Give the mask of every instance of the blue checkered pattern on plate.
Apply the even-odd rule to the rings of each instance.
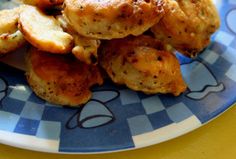
[[[178,97],[174,97],[169,95],[156,95],[150,96],[139,92],[135,92],[123,87],[116,86],[108,81],[103,87],[94,88],[93,98],[86,104],[79,108],[71,108],[52,105],[38,98],[31,90],[27,84],[23,72],[8,66],[0,62],[0,133],[5,132],[13,134],[22,134],[21,138],[33,137],[33,140],[43,143],[50,141],[51,147],[46,147],[50,150],[53,146],[53,151],[70,152],[89,152],[108,151],[132,148],[142,146],[151,139],[157,142],[174,137],[193,129],[208,121],[228,108],[236,101],[236,97],[233,92],[236,90],[236,20],[236,4],[234,0],[230,0],[225,3],[221,4],[220,10],[222,21],[221,29],[213,36],[213,41],[210,45],[197,59],[193,60],[186,58],[179,54],[177,55],[181,62],[181,67],[184,78],[188,85],[188,89],[185,93]],[[6,5],[7,2],[1,2],[0,6]],[[30,142],[24,144],[30,148]],[[165,135],[173,136],[168,138]],[[155,136],[160,137],[159,141]],[[169,129],[174,131],[164,131]]]

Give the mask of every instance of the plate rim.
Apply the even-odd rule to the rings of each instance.
[[[190,133],[194,131],[199,129],[199,128],[204,126],[210,123],[219,117],[223,115],[224,115],[224,113],[236,106],[236,100],[235,102],[216,114],[216,115],[207,121],[203,123],[197,127],[194,128],[177,135],[174,135],[170,137],[166,140],[159,142],[155,142],[155,141],[151,143],[145,144],[141,146],[134,147],[122,149],[113,150],[103,151],[84,152],[79,151],[73,152],[57,151],[50,149],[41,148],[34,146],[36,147],[29,146],[29,144],[21,144],[17,142],[6,140],[2,140],[4,139],[0,138],[0,143],[4,145],[10,146],[21,149],[33,151],[38,152],[42,152],[56,154],[96,154],[106,154],[118,152],[122,152],[136,150],[152,146],[160,144],[165,142],[169,142],[169,141],[180,137]],[[9,133],[11,132],[4,131],[4,132]],[[0,132],[1,134],[1,130]]]
[[[134,147],[124,148],[120,148],[112,150],[94,151],[85,151],[87,152],[77,151],[70,152],[68,151],[61,151],[52,149],[48,149],[48,147],[45,148],[40,146],[32,146],[34,145],[30,144],[30,141],[26,143],[20,143],[15,140],[7,140],[9,139],[3,140],[6,138],[0,138],[0,143],[6,145],[22,149],[40,152],[43,152],[57,154],[104,154],[117,152],[121,152],[133,150],[141,149],[141,148],[153,146],[161,143],[170,141],[171,140],[185,135],[196,130],[201,127],[204,126],[209,123],[221,116],[224,115],[225,112],[231,109],[235,106],[236,106],[236,101],[234,100],[233,100],[228,104],[222,105],[220,109],[218,109],[214,112],[210,113],[213,114],[206,122],[200,122],[201,124],[197,126],[191,128],[187,127],[185,128],[190,128],[183,131],[180,132],[182,133],[174,133],[174,135],[172,134],[166,139],[162,141],[159,140],[155,138],[152,141],[145,144],[137,145],[139,146],[134,145]],[[10,132],[2,130],[0,130],[0,134],[3,132],[7,134],[8,133],[17,134],[19,133]],[[152,132],[156,130],[156,129],[152,131],[150,132]],[[0,62],[1,64],[1,59]],[[19,134],[22,135],[24,134]]]

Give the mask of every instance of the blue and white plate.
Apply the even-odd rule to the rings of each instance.
[[[0,142],[5,144],[34,150],[50,152],[71,153],[88,153],[109,152],[139,148],[155,144],[180,136],[197,128],[219,115],[233,105],[236,100],[236,0],[216,0],[222,21],[221,29],[213,36],[212,42],[209,46],[197,59],[193,60],[177,55],[181,62],[181,66],[185,81],[188,83],[188,89],[183,95],[176,97],[165,95],[157,95],[149,96],[142,93],[132,91],[124,87],[118,87],[108,81],[103,87],[94,88],[92,98],[88,103],[81,107],[77,108],[69,108],[52,105],[36,97],[27,84],[25,79],[24,72],[20,69],[24,68],[20,59],[25,50],[19,50],[17,54],[11,54],[1,59],[9,64],[0,63]],[[7,6],[6,3],[1,0],[0,6]]]

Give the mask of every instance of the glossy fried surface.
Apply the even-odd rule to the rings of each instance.
[[[97,64],[98,60],[97,61],[98,56],[97,52],[101,42],[99,41],[101,40],[93,39],[81,36],[77,34],[76,34],[74,35],[73,35],[75,43],[75,47],[72,49],[72,53],[76,56],[75,57],[81,61],[86,63],[87,64]]]
[[[163,15],[162,0],[136,0],[138,1],[130,0],[102,0],[98,1],[90,0],[65,0],[64,7],[64,15],[68,18],[69,22],[79,34],[88,37],[100,39],[106,39],[121,38],[131,34],[134,35],[139,35],[148,29],[160,20]]]
[[[17,29],[18,21],[20,10],[20,8],[14,8],[16,9],[12,9],[0,10],[0,34],[7,33],[14,33]]]
[[[17,25],[18,25],[19,14],[20,14],[21,9],[19,6],[18,8],[3,10],[0,11],[0,54],[5,54],[15,50],[25,44],[25,42],[24,38],[22,34],[18,29]]]
[[[163,51],[164,47],[161,42],[150,37],[142,35],[138,37],[130,37],[123,39],[107,41],[103,46],[101,50],[101,54],[99,58],[101,66],[105,69],[112,81],[118,84],[124,84],[133,90],[140,91],[144,92],[148,94],[159,93],[171,93],[177,96],[181,93],[186,90],[186,85],[182,78],[180,69],[180,65],[178,61],[175,56],[171,53],[167,51]]]
[[[210,40],[210,36],[219,28],[220,24],[220,19],[218,15],[217,11],[212,1],[213,0],[165,0],[164,11],[165,9],[165,14],[158,24],[157,24],[151,29],[157,38],[171,44],[173,47],[182,53],[190,57],[194,57],[209,44]]]
[[[47,15],[38,8],[33,6],[25,5],[20,15],[19,22],[19,28],[20,30],[23,34],[26,40],[30,43],[35,47],[43,51],[50,52],[50,53],[65,54],[71,52],[73,45],[73,37],[69,34],[65,32],[64,32],[59,23],[53,16],[49,16]]]
[[[91,65],[87,65],[77,60],[73,57],[69,55],[61,55],[49,54],[38,50],[34,48],[32,48],[29,53],[27,60],[28,70],[26,74],[28,82],[31,87],[36,94],[40,97],[52,103],[63,105],[73,106],[77,106],[85,103],[91,98],[91,94],[90,87],[96,84],[102,85],[103,81],[99,69],[95,66]]]
[[[60,24],[63,29],[68,33],[73,36],[74,40],[74,46],[72,50],[72,52],[78,60],[79,60],[86,63],[87,64],[97,64],[97,62],[98,54],[97,56],[98,49],[101,43],[99,39],[95,39],[79,35],[67,21],[65,17],[60,15],[56,18]]]

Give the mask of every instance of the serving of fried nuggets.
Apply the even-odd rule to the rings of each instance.
[[[99,1],[87,0],[20,0],[25,3],[16,8],[0,11],[0,55],[5,55],[17,49],[27,43],[31,45],[26,58],[27,69],[26,73],[27,81],[37,96],[49,102],[56,104],[70,106],[78,106],[87,102],[92,97],[91,87],[95,85],[103,85],[103,70],[114,83],[121,85],[125,85],[133,90],[143,92],[147,94],[154,94],[158,93],[179,95],[188,88],[184,81],[181,74],[180,65],[174,53],[175,50],[190,57],[195,57],[209,44],[211,35],[219,28],[220,22],[218,14],[211,0],[201,0],[197,1],[183,0],[103,0]],[[61,9],[58,13],[53,13],[54,8]],[[167,49],[169,45],[173,49]],[[149,34],[144,33],[148,31]]]

